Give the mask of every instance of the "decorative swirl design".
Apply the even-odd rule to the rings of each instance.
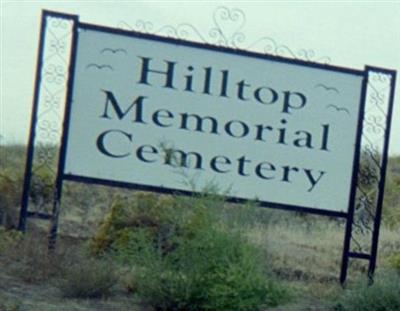
[[[331,59],[328,57],[321,57],[317,58],[314,50],[308,49],[309,50],[303,49],[298,50],[300,51],[295,52],[287,46],[282,44],[278,44],[273,38],[267,37],[263,37],[250,44],[246,49],[253,50],[260,50],[264,53],[282,57],[286,57],[296,59],[308,61],[313,61],[315,62],[327,64],[331,62]]]
[[[48,140],[55,141],[60,132],[60,128],[59,127],[58,122],[55,121],[43,120],[39,123],[40,134],[42,138],[48,141]]]
[[[359,185],[357,189],[360,193],[356,205],[356,209],[357,211],[362,209],[364,210],[368,210],[368,212],[369,214],[372,207],[373,207],[375,195],[377,193],[374,191],[370,193],[369,193],[363,188],[364,187]]]
[[[145,33],[151,33],[154,31],[154,27],[153,23],[146,21],[142,20],[138,20],[135,24],[135,26],[133,27],[124,21],[120,21],[118,24],[118,27],[125,30],[131,31],[135,31]]]
[[[47,19],[47,26],[45,36],[45,40],[42,71],[41,94],[37,116],[37,134],[36,139],[39,144],[59,143],[60,139],[61,129],[60,120],[62,120],[62,114],[64,110],[63,103],[65,96],[68,65],[72,34],[72,29],[73,21],[68,19],[49,16]],[[55,162],[48,150],[50,148],[40,148],[35,148],[34,163],[38,163],[43,166],[48,166],[55,170],[54,164]]]
[[[60,99],[60,97],[54,94],[51,94],[49,93],[45,95],[44,104],[46,108],[49,108],[54,109],[58,107]]]
[[[390,82],[391,78],[392,77],[386,74],[380,73],[374,73],[373,78],[372,76],[372,81],[377,82],[385,83],[385,84]]]
[[[50,42],[49,52],[52,53],[58,54],[65,53],[66,51],[66,43],[64,40],[56,39],[58,38],[53,38]]]
[[[68,25],[68,23],[66,19],[53,17],[51,20],[50,24],[52,28],[58,28],[67,29]]]
[[[371,186],[378,182],[378,176],[376,170],[371,167],[361,167],[359,174],[359,183],[364,186]]]
[[[50,65],[46,67],[44,74],[45,77],[47,82],[49,83],[62,84],[66,79],[66,74],[65,70],[66,70],[63,66],[59,65],[50,64]]]
[[[374,208],[376,203],[377,193],[377,185],[379,182],[379,173],[380,169],[379,162],[379,154],[371,146],[367,146],[362,153],[360,168],[358,174],[357,197],[355,209],[355,213],[353,222],[354,226],[353,240],[356,234],[360,234],[364,236],[372,234],[372,230],[374,218]],[[358,248],[361,244],[359,242]]]
[[[124,21],[119,21],[117,25],[117,28],[124,30],[131,31],[136,31],[140,32],[140,31],[135,29],[129,25],[129,24]]]
[[[140,32],[150,33],[154,31],[154,24],[148,21],[139,20],[136,22],[135,29]]]
[[[59,108],[60,102],[61,102],[61,98],[59,94],[62,90],[60,90],[54,93],[44,86],[44,88],[46,92],[43,102],[44,102],[44,107],[47,109],[55,109]]]
[[[386,127],[388,104],[391,76],[380,73],[370,70],[368,80],[365,113],[363,123],[362,144],[363,148],[360,169],[358,173],[358,178],[356,208],[353,221],[352,242],[352,248],[358,250],[366,252],[370,252],[372,232],[376,216],[377,201],[382,167],[382,156]]]
[[[185,40],[190,40],[188,39],[205,42],[207,41],[195,27],[190,24],[186,23],[181,23],[183,24],[179,24],[177,27],[169,26],[164,26],[155,32],[155,34],[163,35],[168,37],[180,39]]]
[[[243,31],[246,24],[246,17],[243,11],[237,8],[232,9],[222,6],[215,10],[212,17],[213,25],[209,31],[207,38],[198,30],[192,25],[188,23],[182,23],[175,27],[170,25],[163,26],[157,29],[152,22],[142,20],[138,20],[133,27],[123,20],[118,23],[118,27],[126,30],[159,35],[179,39],[197,41],[214,45],[240,49],[250,50],[262,53],[269,54],[276,56],[302,60],[312,62],[327,64],[331,62],[330,58],[325,56],[321,57],[317,57],[315,51],[311,49],[300,49],[296,52],[291,49],[286,45],[277,43],[273,38],[267,37],[263,37],[250,44],[246,44],[246,37]]]
[[[42,167],[46,167],[46,169],[55,174],[55,172],[54,168],[50,165],[48,164],[55,162],[56,157],[56,153],[55,153],[53,148],[45,146],[42,146],[38,148],[37,153],[37,166]]]
[[[199,39],[201,41],[206,42],[206,40],[198,30],[192,25],[187,23],[182,23],[184,24],[180,24],[177,28],[177,34],[178,38],[183,39],[188,39],[193,37],[193,35]]]
[[[383,134],[385,131],[384,121],[382,117],[378,115],[368,115],[364,120],[364,128],[367,132],[368,133],[379,135],[379,134]]]
[[[369,96],[368,101],[375,106],[374,107],[374,108],[379,109],[382,115],[383,114],[386,118],[386,114],[383,108],[387,100],[386,96],[388,95],[374,90],[373,90]]]
[[[180,37],[178,33],[178,29],[172,26],[166,25],[168,26],[164,26],[157,30],[152,33],[160,35],[163,36],[165,36],[171,38],[175,38],[180,39]]]
[[[359,193],[357,199],[353,221],[353,228],[352,239],[356,244],[356,248],[361,251],[362,249],[366,247],[365,239],[372,234],[373,223],[375,216],[373,211],[376,201],[376,192],[368,193],[363,188],[359,186],[357,189]],[[364,243],[360,242],[364,239]]]
[[[374,146],[369,140],[369,144],[365,146],[364,151],[365,158],[366,157],[368,157],[368,160],[372,161],[376,168],[379,170],[381,169],[381,159],[380,154],[377,148],[377,146]]]
[[[211,43],[228,47],[238,48],[240,44],[244,42],[246,38],[242,31],[241,31],[245,25],[246,21],[245,15],[243,11],[239,9],[229,9],[226,7],[218,7],[214,12],[213,17],[214,27],[210,29],[209,34],[211,39]]]
[[[375,90],[370,94],[369,99],[373,104],[377,104],[382,105],[384,103],[385,99],[385,94],[382,93]]]

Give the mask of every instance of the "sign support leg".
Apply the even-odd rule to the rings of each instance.
[[[26,224],[28,213],[29,198],[32,175],[34,151],[35,147],[35,138],[36,134],[37,118],[39,106],[40,90],[42,75],[44,54],[45,36],[46,29],[47,25],[47,18],[43,13],[41,20],[40,38],[39,40],[38,55],[36,69],[35,85],[33,107],[31,117],[31,121],[29,139],[27,149],[27,155],[25,167],[24,183],[21,201],[21,206],[19,220],[18,230],[24,232],[26,231]]]
[[[379,189],[377,201],[377,205],[374,222],[373,232],[372,236],[371,253],[371,259],[369,264],[368,275],[372,282],[373,278],[373,275],[375,271],[377,258],[378,246],[383,204],[385,184],[387,167],[388,161],[389,139],[389,135],[391,127],[394,99],[394,93],[396,81],[396,71],[383,70],[374,68],[371,68],[372,71],[381,73],[387,75],[391,77],[390,84],[390,91],[388,101],[388,109],[386,119],[386,124],[383,147],[379,182],[378,189]]]
[[[387,101],[387,112],[385,115],[385,124],[378,124],[379,128],[384,129],[383,145],[381,149],[374,146],[373,150],[377,152],[382,160],[374,159],[375,164],[378,170],[378,174],[376,178],[377,182],[377,197],[373,207],[372,205],[373,214],[373,224],[370,248],[369,253],[357,252],[351,251],[351,245],[353,225],[355,221],[354,216],[355,210],[354,208],[355,204],[352,205],[349,211],[349,216],[346,225],[340,281],[343,286],[346,282],[348,267],[350,258],[369,260],[368,271],[368,275],[371,285],[373,281],[373,276],[376,268],[378,247],[380,226],[381,222],[385,183],[388,158],[389,135],[391,126],[391,122],[393,110],[394,94],[396,75],[395,71],[372,67],[366,67],[366,78],[371,88],[369,95],[372,99],[372,105],[383,105],[384,100],[384,96],[380,94],[380,90],[373,86],[371,81],[384,81],[385,78],[379,77],[380,75],[390,77],[390,84],[389,95]],[[368,131],[368,126],[371,126],[371,121],[365,116],[364,122],[365,122],[363,130],[365,136]],[[375,80],[368,81],[372,73]],[[367,143],[371,145],[371,140],[366,137]],[[383,103],[377,102],[375,97],[380,99]],[[368,98],[367,94],[363,93],[366,100]],[[361,197],[366,193],[361,191]],[[361,187],[358,180],[357,187]],[[382,108],[379,108],[379,111],[383,112]],[[367,152],[368,156],[373,156]],[[366,207],[360,206],[361,209]]]

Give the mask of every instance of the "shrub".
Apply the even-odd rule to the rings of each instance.
[[[116,247],[123,248],[126,243],[132,238],[136,231],[144,230],[155,240],[166,240],[170,231],[175,229],[175,225],[176,221],[174,219],[179,210],[179,206],[178,202],[169,197],[157,196],[153,194],[140,193],[136,193],[132,201],[119,199],[113,206],[110,213],[103,222],[98,232],[95,236],[92,242],[92,249],[97,254],[101,253]],[[165,248],[169,247],[165,244]]]
[[[390,157],[386,179],[385,191],[384,204],[383,215],[383,219],[386,225],[393,228],[398,228],[400,225],[400,157]]]
[[[64,297],[73,298],[99,298],[109,296],[112,287],[116,284],[116,276],[112,266],[109,261],[103,259],[91,258],[81,258],[64,269],[62,280],[58,282],[58,286]]]
[[[0,145],[0,223],[9,228],[16,228],[19,215],[19,210],[24,182],[25,146],[21,145],[8,145],[4,146]],[[55,158],[55,147],[47,146],[36,146],[36,152],[38,157],[42,157],[42,162],[32,168],[33,171],[29,195],[31,201],[36,209],[42,211],[43,208],[49,208],[49,204],[52,200],[54,190],[55,166],[51,159]]]
[[[255,249],[240,239],[231,237],[228,233],[215,230],[196,232],[190,240],[183,239],[177,243],[177,249],[164,257],[154,249],[152,256],[146,256],[146,262],[136,259],[137,263],[141,269],[137,272],[138,293],[147,301],[159,310],[172,310],[176,308],[180,310],[255,310],[266,301],[267,293],[265,278],[256,256]]]
[[[0,169],[0,225],[4,225],[8,229],[17,227],[18,211],[17,207],[19,206],[21,198],[22,180],[22,175],[18,175],[10,169]]]
[[[345,290],[338,303],[335,309],[339,311],[393,311],[400,310],[400,275],[389,271],[387,271],[376,276],[373,284],[369,286],[368,281],[364,279],[351,288]]]
[[[136,256],[134,262],[138,267],[136,278],[138,285],[137,291],[142,298],[158,310],[255,310],[267,300],[267,286],[261,264],[256,249],[239,237],[232,236],[227,232],[209,228],[192,233],[191,237],[178,237],[176,241],[176,247],[174,251],[164,255],[152,246],[151,242],[144,240],[140,248],[144,252],[145,256]]]
[[[103,226],[101,234],[106,242],[97,245],[107,245],[109,250],[113,250],[115,256],[120,263],[133,267],[136,293],[139,297],[157,310],[217,310],[255,311],[263,304],[275,305],[287,298],[287,292],[266,277],[260,252],[248,242],[240,230],[233,230],[223,224],[217,214],[207,207],[208,198],[198,199],[159,199],[153,195],[140,195],[135,207],[127,207],[127,212],[122,212],[123,206],[114,207],[112,213]],[[152,202],[153,205],[144,209],[137,206],[145,198],[145,204]],[[116,215],[130,215],[131,221],[120,221]],[[149,211],[146,217],[138,217],[138,210]],[[151,215],[164,216],[152,219]],[[170,214],[166,215],[162,214],[167,210]],[[123,222],[130,226],[121,226]],[[140,226],[136,220],[141,219]],[[168,202],[166,207],[162,202]],[[179,209],[174,211],[173,206]],[[99,241],[98,236],[94,243]]]
[[[4,145],[0,144],[0,225],[3,225],[8,228],[16,228],[18,217],[18,207],[20,203],[22,190],[23,181],[24,157],[25,147],[21,145]]]
[[[390,266],[400,274],[400,252],[397,253],[393,255],[389,258],[389,262]]]

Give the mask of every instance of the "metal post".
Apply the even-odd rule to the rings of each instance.
[[[371,71],[379,72],[387,75],[391,76],[390,89],[389,99],[388,106],[388,110],[386,118],[386,124],[382,157],[380,175],[376,214],[375,215],[371,249],[371,259],[369,265],[368,275],[372,282],[374,272],[376,267],[377,256],[379,236],[380,226],[381,220],[385,186],[386,172],[388,160],[389,136],[391,125],[393,109],[394,98],[394,94],[396,78],[396,71],[383,71],[382,69],[378,69],[370,68]]]
[[[349,261],[351,254],[350,250],[354,217],[355,206],[356,200],[356,189],[351,189],[352,196],[350,199],[348,214],[346,225],[345,233],[343,250],[341,271],[340,276],[340,282],[342,285],[346,282]],[[363,122],[361,121],[357,128],[358,136],[357,134],[358,139],[355,145],[354,164],[353,174],[352,178],[354,187],[357,187],[358,181],[358,175],[360,163],[361,145],[361,136],[363,129]],[[365,71],[363,79],[360,100],[360,108],[359,115],[364,117],[368,79],[368,73],[369,72]],[[359,120],[363,120],[360,117]]]
[[[60,210],[62,192],[63,182],[63,175],[65,163],[66,145],[67,140],[70,111],[70,104],[72,100],[72,92],[76,55],[76,51],[78,32],[78,16],[69,16],[68,18],[73,21],[72,34],[72,43],[69,64],[67,88],[66,101],[64,112],[64,117],[61,140],[61,145],[59,155],[57,174],[56,178],[53,205],[53,209],[48,240],[48,246],[50,250],[55,248],[58,228],[58,222]]]
[[[34,145],[36,130],[37,118],[40,94],[40,87],[42,78],[43,62],[45,39],[45,32],[47,24],[47,17],[43,14],[41,18],[41,26],[37,60],[35,81],[34,98],[32,111],[31,118],[30,131],[27,149],[27,157],[25,166],[25,170],[23,190],[21,201],[21,205],[18,229],[19,230],[25,233],[26,229],[26,223],[28,212],[29,198],[31,181],[32,177],[32,171],[34,150],[35,144]]]

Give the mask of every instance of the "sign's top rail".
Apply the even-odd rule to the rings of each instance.
[[[42,10],[42,15],[45,16],[56,18],[68,19],[78,21],[79,19],[79,15],[72,14],[68,13],[61,12],[48,10]]]
[[[92,30],[125,36],[145,39],[197,48],[204,49],[250,57],[263,59],[290,64],[303,66],[331,71],[340,72],[353,75],[362,76],[364,75],[364,70],[355,69],[342,66],[328,64],[324,64],[307,60],[296,59],[265,53],[256,52],[251,50],[228,47],[206,43],[199,42],[147,33],[131,30],[127,30],[83,22],[79,21],[79,15],[47,10],[42,10],[43,15],[56,18],[61,18],[74,20],[78,29],[86,30]],[[376,68],[377,69],[386,71],[386,69]]]
[[[289,58],[270,54],[265,54],[248,50],[236,49],[229,47],[215,45],[207,43],[203,43],[152,34],[139,32],[132,30],[127,30],[116,28],[81,22],[77,22],[78,29],[87,30],[92,30],[107,33],[130,37],[139,38],[183,46],[210,50],[218,52],[234,54],[242,56],[263,59],[278,62],[325,70],[339,72],[352,75],[360,76],[364,76],[364,70],[360,70],[344,67],[296,59]]]

